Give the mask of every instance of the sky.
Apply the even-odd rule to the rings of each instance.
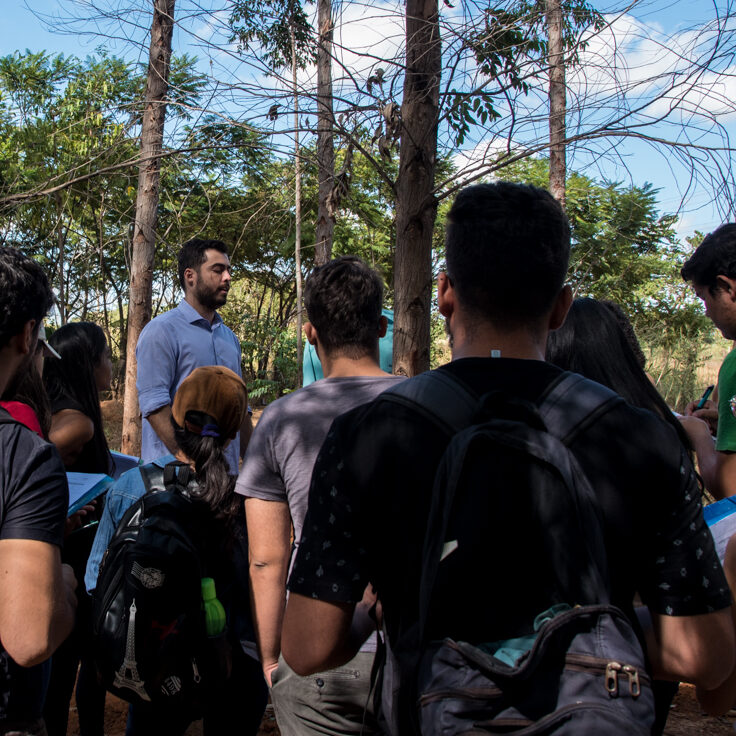
[[[606,100],[606,86],[613,83],[602,69],[615,58],[617,83],[626,78],[626,100],[633,105],[645,88],[643,75],[677,73],[678,59],[697,53],[698,46],[707,35],[692,32],[732,0],[640,0],[631,11],[615,18],[615,34],[594,39],[584,53],[582,69],[567,81],[574,94],[599,94]],[[674,154],[661,156],[647,143],[629,139],[604,152],[600,145],[576,147],[569,154],[568,167],[594,177],[638,185],[649,183],[659,190],[658,199],[662,212],[680,212],[678,233],[684,237],[697,230],[708,232],[722,222],[732,206],[731,194],[719,194],[702,182],[690,185],[689,176]],[[84,57],[104,43],[111,53],[142,61],[145,54],[119,41],[105,42],[100,36],[68,34],[50,30],[35,17],[34,13],[57,15],[75,5],[69,0],[6,0],[3,4],[3,22],[0,26],[0,56],[21,50],[60,52]],[[726,53],[720,65],[725,74],[701,79],[701,93],[690,93],[680,114],[690,138],[713,139],[713,131],[703,130],[702,110],[710,110],[716,122],[728,134],[736,134],[736,74]],[[341,11],[347,30],[336,38],[344,46],[343,63],[351,73],[362,62],[361,74],[369,72],[364,58],[360,63],[351,50],[359,45],[373,52],[375,58],[400,44],[400,29],[385,17],[367,17],[358,3],[344,3]],[[177,19],[188,32],[175,31],[174,49],[198,55],[208,68],[227,70],[235,63],[227,53],[211,56],[196,41],[221,33],[223,13],[213,22],[194,8],[216,9],[224,4],[221,0],[178,0]],[[469,161],[487,141],[471,140],[463,146]],[[529,137],[540,118],[533,122],[534,102],[530,94],[526,124]],[[659,136],[678,134],[672,126],[652,125],[650,133]],[[125,0],[99,0],[99,5],[126,6],[133,3]],[[525,120],[521,120],[512,135],[523,141]],[[665,111],[654,106],[644,113],[653,120]],[[721,166],[730,174],[731,159],[722,155]],[[595,1],[594,6],[604,13],[613,6]],[[571,111],[569,125],[579,122],[582,115]],[[147,19],[151,3],[140,2]],[[657,103],[661,109],[672,101],[666,97]],[[543,105],[541,89],[538,104]]]

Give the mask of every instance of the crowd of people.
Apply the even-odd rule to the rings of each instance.
[[[604,661],[599,731],[621,716],[621,700],[640,701],[632,711],[643,733],[661,734],[679,682],[694,683],[703,708],[718,714],[736,705],[736,632],[731,590],[736,581],[736,537],[719,560],[701,508],[704,486],[718,499],[736,495],[736,351],[723,362],[716,403],[693,404],[678,418],[653,386],[631,324],[617,304],[574,298],[566,279],[570,247],[570,228],[562,208],[545,190],[500,182],[470,186],[457,194],[446,227],[446,270],[437,277],[438,308],[446,321],[453,360],[420,379],[390,375],[382,367],[378,346],[387,329],[381,276],[356,256],[342,256],[314,269],[305,283],[306,338],[319,360],[322,378],[267,405],[254,429],[237,338],[216,311],[226,303],[232,277],[227,248],[221,241],[196,239],[182,245],[177,261],[182,303],[148,323],[137,344],[137,390],[142,419],[141,467],[128,470],[96,501],[70,516],[65,472],[115,473],[103,426],[99,393],[110,388],[113,366],[104,330],[91,323],[67,323],[46,339],[43,322],[54,301],[47,277],[37,263],[13,248],[0,248],[0,695],[0,734],[64,735],[74,685],[81,736],[103,736],[105,692],[96,667],[92,611],[108,547],[134,507],[151,491],[146,477],[176,465],[191,468],[193,495],[202,507],[203,560],[224,608],[231,661],[226,679],[210,690],[198,711],[151,698],[131,701],[126,734],[179,736],[200,716],[205,734],[257,734],[269,697],[282,735],[451,733],[450,726],[427,725],[439,702],[419,681],[433,642],[461,642],[517,673],[533,658],[547,626],[592,603],[616,607],[642,657],[642,669]],[[498,454],[492,432],[520,426],[555,434],[552,405],[558,400],[581,419],[552,447],[585,483],[595,519],[595,540],[565,538],[535,526],[537,497],[523,485],[535,475]],[[705,239],[681,271],[726,339],[736,339],[736,225],[724,225]],[[437,505],[451,505],[448,487],[469,490],[475,510],[438,525]],[[588,600],[583,563],[569,551],[589,546],[605,600]],[[468,693],[471,726],[483,727],[484,706]],[[570,370],[584,377],[574,390],[564,393]],[[428,577],[428,550],[442,551]],[[517,724],[553,717],[525,712]],[[482,429],[486,456],[475,448]],[[630,691],[618,697],[625,673]]]

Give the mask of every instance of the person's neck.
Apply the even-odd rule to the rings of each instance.
[[[14,358],[10,350],[10,346],[5,346],[0,352],[0,397],[2,397],[14,378],[19,367],[19,361]]]
[[[215,321],[216,310],[207,308],[200,303],[193,294],[190,293],[185,295],[185,301],[192,307],[205,319],[211,324]]]
[[[320,357],[324,378],[331,378],[369,376],[374,376],[378,377],[391,375],[382,370],[377,360],[372,356],[367,356],[357,359],[353,359],[343,356],[331,357],[327,354]]]
[[[455,326],[453,337],[452,360],[473,357],[499,357],[545,361],[546,335],[539,334],[535,331],[520,330],[512,331],[500,331],[495,329],[490,325],[475,325],[471,330],[467,330],[460,326]]]
[[[189,458],[180,448],[174,454],[174,456],[177,460],[190,466],[194,470],[195,468],[194,461]]]

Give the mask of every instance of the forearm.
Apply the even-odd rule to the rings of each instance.
[[[689,682],[704,690],[713,690],[720,687],[733,671],[735,659],[734,644],[734,629],[729,608],[714,613],[683,617],[652,615],[653,627],[647,633],[647,651],[654,677],[658,679]]]
[[[179,450],[175,437],[173,427],[171,423],[172,414],[170,405],[166,405],[147,415],[147,419],[158,436],[172,454],[176,454]]]
[[[265,671],[274,668],[278,662],[280,652],[281,632],[286,601],[286,564],[267,564],[250,562],[250,575],[252,610],[259,654]]]

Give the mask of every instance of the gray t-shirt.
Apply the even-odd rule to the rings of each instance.
[[[291,565],[295,558],[307,509],[312,472],[318,454],[334,419],[345,412],[371,401],[403,377],[386,375],[325,378],[312,383],[271,403],[264,411],[254,430],[248,446],[235,491],[243,496],[287,503],[294,528],[294,547],[292,551]],[[373,652],[376,648],[376,635],[372,634],[360,649],[364,652]]]
[[[235,491],[243,496],[288,503],[294,529],[295,546],[298,546],[307,507],[312,470],[320,449],[334,419],[341,414],[370,401],[403,377],[397,376],[356,376],[322,379],[283,397],[267,406],[256,426],[248,446]]]

